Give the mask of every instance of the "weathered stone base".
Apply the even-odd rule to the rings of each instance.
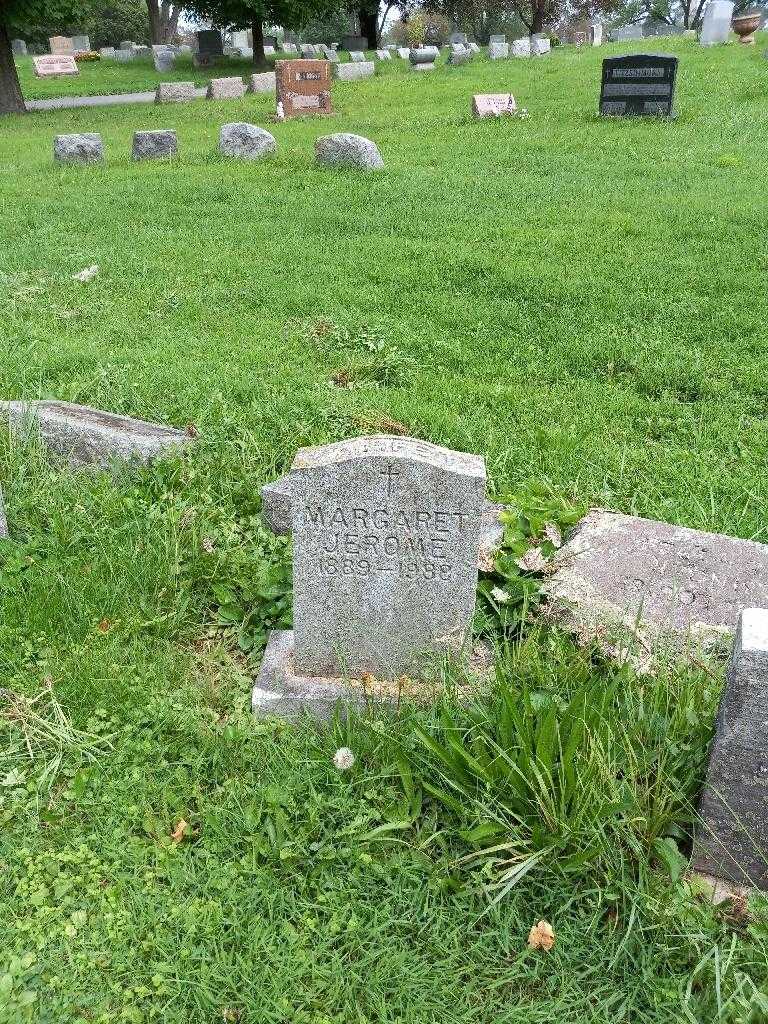
[[[337,706],[361,710],[372,704],[391,709],[404,699],[422,703],[436,698],[442,691],[443,685],[440,673],[436,672],[433,680],[417,680],[407,677],[394,681],[377,680],[369,677],[363,680],[340,677],[309,677],[296,674],[294,659],[294,635],[292,630],[271,632],[252,694],[252,708],[255,714],[294,718],[305,713],[321,719],[329,718]],[[473,652],[466,665],[467,676],[479,684],[489,677],[492,665],[491,652],[483,647]]]
[[[702,872],[694,871],[688,877],[696,889],[704,890],[711,899],[712,904],[716,906],[728,900],[733,901],[734,907],[738,910],[746,910],[746,906],[749,895],[756,890],[750,887],[738,885],[732,881]]]

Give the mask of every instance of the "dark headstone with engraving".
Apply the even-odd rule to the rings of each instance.
[[[300,59],[288,61],[277,60],[275,64],[276,80],[276,95],[278,107],[278,115],[287,118],[311,114],[332,114],[330,87],[331,83],[330,64],[327,60]]]
[[[603,60],[599,111],[601,115],[617,116],[634,115],[656,115],[674,117],[674,91],[678,60],[675,56],[667,54],[633,54],[625,56],[607,58]]]
[[[224,52],[221,32],[214,30],[202,30],[196,32],[197,44],[197,52],[202,55],[209,56],[222,56]]]

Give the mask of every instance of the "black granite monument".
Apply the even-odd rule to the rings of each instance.
[[[678,60],[675,56],[667,54],[633,54],[625,56],[605,58],[603,62],[599,113],[603,115],[614,116],[637,115],[652,115],[674,117],[674,91]]]

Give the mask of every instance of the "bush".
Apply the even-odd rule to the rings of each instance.
[[[453,28],[451,22],[443,16],[421,11],[406,20],[400,20],[394,23],[389,31],[388,36],[397,46],[407,46],[434,45],[439,47],[447,43]]]
[[[101,57],[99,53],[94,51],[82,51],[77,53],[76,53],[74,58],[76,62],[80,63],[100,61]]]

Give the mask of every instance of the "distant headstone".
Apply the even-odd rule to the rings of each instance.
[[[554,618],[580,634],[597,636],[614,626],[623,631],[639,632],[651,646],[658,641],[680,650],[690,642],[707,646],[734,631],[740,609],[745,606],[768,607],[768,545],[717,534],[708,533],[641,518],[594,510],[584,518],[554,559],[554,571],[544,586]]]
[[[470,62],[473,56],[472,51],[467,48],[462,47],[458,49],[452,49],[448,56],[447,62],[449,66],[459,66],[464,64]]]
[[[350,60],[353,62],[362,62],[366,60],[366,56],[365,52],[361,51],[349,51]]]
[[[468,44],[469,49],[475,54],[480,53],[482,48],[475,42],[473,41]]]
[[[72,45],[75,53],[80,52],[91,52],[91,46],[89,36],[85,35],[72,36]]]
[[[366,51],[368,48],[368,41],[366,37],[348,35],[343,37],[342,37],[339,48],[348,52],[357,51]]]
[[[379,49],[374,52],[378,60],[391,60],[391,51],[387,49]]]
[[[33,64],[35,76],[41,78],[62,75],[79,75],[79,68],[73,56],[50,55],[33,56]]]
[[[264,52],[265,56],[273,56],[276,51],[276,47],[269,45],[264,45]],[[248,55],[252,56],[253,52],[252,48],[242,50],[244,56]]]
[[[699,41],[702,46],[708,46],[722,44],[728,41],[731,29],[731,25],[735,4],[730,0],[711,0],[707,6],[702,25]]]
[[[216,100],[239,98],[245,95],[245,84],[242,78],[237,76],[232,77],[216,78],[210,80],[207,89],[206,98]]]
[[[76,465],[94,463],[106,467],[112,459],[133,460],[147,462],[190,444],[193,439],[187,432],[169,427],[66,402],[52,401],[12,401],[0,403],[0,415],[5,415],[12,433],[24,435],[37,433],[46,447]]]
[[[514,115],[517,111],[514,97],[510,92],[500,94],[482,94],[474,95],[472,101],[472,114],[477,119],[493,117],[500,117],[506,115]]]
[[[466,33],[457,32],[452,34],[449,38],[449,43],[454,44],[461,44],[466,47],[468,44],[468,38]]]
[[[195,84],[192,82],[163,82],[158,84],[155,95],[155,102],[159,104],[166,103],[188,102],[196,98]]]
[[[151,50],[149,46],[143,45],[138,45],[134,47],[133,53],[138,57],[146,57],[151,54]]]
[[[76,133],[72,134],[59,135],[54,138],[54,159],[58,162],[83,164],[101,162],[104,158],[104,150],[101,135],[97,133]]]
[[[247,30],[232,31],[231,38],[231,44],[232,46],[241,50],[250,48],[249,35]]]
[[[384,164],[376,144],[361,136],[350,133],[339,133],[318,138],[315,144],[315,156],[318,164],[335,168],[349,168],[368,171],[382,169]]]
[[[591,46],[597,46],[602,45],[603,39],[603,27],[601,23],[597,22],[592,22],[590,26],[591,31],[590,42]]]
[[[136,56],[136,51],[133,49],[128,49],[122,48],[120,49],[116,49],[112,55],[112,59],[116,60],[117,62],[124,63],[130,62],[134,60]]]
[[[224,124],[220,130],[219,149],[223,156],[249,160],[258,160],[276,151],[276,140],[270,133],[252,124],[241,122]]]
[[[11,41],[12,51],[15,56],[27,56],[27,45],[24,39],[14,39]]]
[[[613,40],[618,42],[636,40],[643,38],[643,33],[642,26],[638,25],[626,25],[612,32],[611,36]]]
[[[160,73],[164,73],[173,69],[176,56],[173,51],[166,49],[162,49],[153,52],[153,59],[155,70]]]
[[[274,93],[276,90],[276,76],[275,72],[264,72],[262,73],[256,73],[251,75],[248,80],[248,87],[247,91],[251,93],[263,93],[270,92]]]
[[[223,55],[223,44],[221,32],[216,30],[200,30],[195,33],[197,46],[197,53],[202,56],[214,57]]]
[[[539,34],[532,34],[530,38],[531,56],[540,56],[545,55],[551,52],[551,43],[549,37]]]
[[[122,50],[131,50],[135,48],[136,44],[134,41],[128,40],[124,40],[119,42],[119,48]]]
[[[475,605],[478,557],[485,504],[485,467],[483,459],[408,438],[375,435],[299,451],[287,476],[262,490],[267,519],[274,494],[281,521],[288,515],[293,536],[293,631],[272,633],[253,694],[254,710],[290,712],[291,708],[309,707],[323,714],[342,693],[344,678],[390,680],[425,671],[434,657],[463,651],[466,644]]]
[[[489,60],[505,59],[509,57],[509,45],[506,41],[502,42],[497,42],[492,40],[489,44],[488,51]]]
[[[334,78],[340,81],[353,81],[375,76],[375,67],[374,62],[370,61],[355,63],[339,63],[335,65],[333,70]]]
[[[512,42],[511,47],[511,56],[518,58],[527,57],[531,56],[531,42],[530,37],[522,37]]]
[[[290,54],[298,54],[298,49],[297,45],[293,43],[288,42],[283,45],[283,52]]]
[[[678,60],[675,56],[667,54],[633,54],[627,56],[604,58],[603,63],[599,111],[601,115],[617,116],[632,115],[649,115],[674,116],[674,91]]]
[[[402,47],[397,49],[398,56],[402,59],[408,60],[410,52],[408,48]]]
[[[282,108],[283,116],[287,118],[309,114],[332,114],[330,66],[326,60],[303,60],[276,61],[276,99]]]
[[[136,161],[152,159],[162,159],[172,157],[177,154],[177,136],[175,130],[147,130],[135,132],[133,137],[132,158]]]
[[[100,56],[103,58],[111,59],[114,58],[115,52],[115,47],[101,47],[99,50]]]
[[[693,866],[696,870],[743,885],[768,889],[768,803],[765,792],[768,775],[768,611],[764,608],[746,608],[740,613],[733,649],[718,713],[715,732],[710,751],[709,766],[699,809],[700,820],[693,852]]]
[[[316,49],[314,44],[301,44],[300,51],[303,59],[310,59],[315,57],[316,53]]]
[[[57,36],[49,38],[49,48],[52,55],[74,56],[74,48],[73,39],[69,37]]]
[[[505,43],[507,42],[505,34],[492,34],[489,38],[489,43]]]

